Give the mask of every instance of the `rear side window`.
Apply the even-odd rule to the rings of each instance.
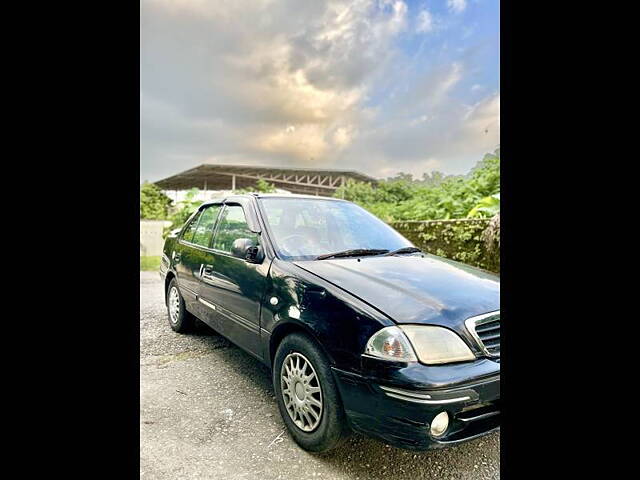
[[[181,239],[187,242],[192,242],[193,236],[195,230],[202,212],[198,212],[193,219],[187,226],[183,232]]]
[[[220,209],[220,205],[213,205],[205,209],[200,216],[200,218],[193,237],[192,243],[205,247],[209,247],[215,224]]]
[[[245,238],[252,240],[254,246],[258,246],[258,235],[250,230],[246,221],[245,215],[241,206],[235,205],[227,205],[222,214],[219,223],[213,246],[214,249],[230,253],[232,244],[236,239]]]

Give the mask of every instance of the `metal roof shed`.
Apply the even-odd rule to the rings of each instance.
[[[243,165],[203,164],[154,183],[163,190],[185,190],[193,188],[208,190],[233,190],[254,187],[259,179],[265,180],[277,187],[294,193],[331,196],[336,190],[340,186],[350,179],[363,182],[376,183],[375,179],[367,175],[355,171],[345,170],[275,167],[263,167]]]

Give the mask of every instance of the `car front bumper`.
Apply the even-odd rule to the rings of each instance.
[[[375,375],[364,375],[334,368],[333,371],[340,391],[347,416],[352,429],[397,447],[416,450],[422,450],[445,447],[480,437],[500,428],[500,382],[499,363],[484,359],[462,367],[458,365],[430,367],[418,364],[406,369],[384,368]],[[449,426],[443,436],[435,437],[430,434],[430,425],[434,417],[444,410],[449,414]],[[428,383],[429,375],[433,378],[451,378],[447,383]],[[473,370],[483,372],[479,377],[469,377],[468,373]]]

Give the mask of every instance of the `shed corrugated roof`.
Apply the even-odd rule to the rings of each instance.
[[[163,190],[183,190],[193,188],[212,190],[230,190],[234,175],[236,189],[253,187],[258,179],[262,178],[278,187],[296,193],[311,194],[318,193],[332,194],[347,178],[363,182],[375,183],[377,179],[356,171],[336,169],[299,168],[281,167],[266,167],[246,165],[234,165],[206,163],[154,183]]]

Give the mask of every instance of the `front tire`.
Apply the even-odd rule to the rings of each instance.
[[[180,292],[175,277],[170,282],[167,292],[167,298],[168,318],[170,327],[175,331],[179,333],[185,333],[194,330],[194,317],[186,310],[184,300]]]
[[[299,333],[294,333],[284,338],[276,351],[273,370],[273,383],[280,412],[290,434],[297,444],[307,451],[316,452],[324,452],[339,446],[348,435],[349,430],[341,399],[327,358],[314,341],[307,336]]]

